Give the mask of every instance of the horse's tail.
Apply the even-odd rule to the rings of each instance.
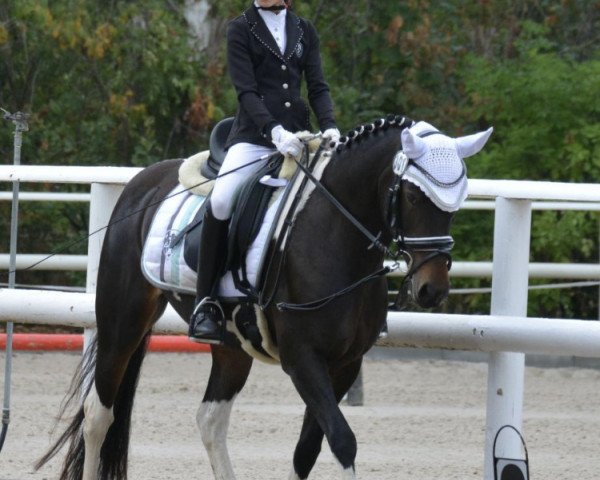
[[[113,408],[114,420],[107,433],[101,451],[98,478],[104,480],[118,480],[127,478],[127,465],[131,417],[134,398],[142,363],[146,353],[150,336],[149,332],[137,348],[131,358],[117,394]],[[36,471],[51,459],[69,442],[68,449],[60,475],[58,480],[82,480],[85,450],[83,434],[84,411],[82,404],[66,429],[44,456],[35,464]],[[63,418],[67,410],[75,401],[82,402],[89,392],[93,383],[93,377],[96,361],[97,339],[95,336],[86,351],[74,376],[68,392],[62,404],[57,422]]]

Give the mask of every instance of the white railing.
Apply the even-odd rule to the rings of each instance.
[[[495,199],[495,216],[491,316],[479,316],[404,313],[388,315],[389,333],[387,345],[471,349],[490,352],[488,367],[488,388],[484,476],[486,480],[494,479],[492,446],[494,437],[502,426],[511,425],[520,431],[522,426],[524,375],[524,352],[571,355],[600,356],[600,323],[571,320],[526,319],[529,268],[528,264],[532,201],[563,201],[580,202],[590,205],[600,203],[600,185],[515,181],[469,180],[469,193],[471,197]],[[0,166],[0,181],[72,183],[91,183],[89,232],[101,231],[90,238],[88,248],[86,293],[37,292],[0,289],[0,321],[16,321],[22,323],[56,323],[89,327],[94,325],[94,294],[100,248],[104,237],[102,227],[108,224],[110,213],[124,185],[139,169],[108,167],[31,167]],[[185,331],[185,323],[169,310],[156,327],[164,331]],[[496,447],[503,458],[519,458],[520,444],[506,441]],[[43,295],[52,295],[44,302]]]
[[[16,270],[28,269],[33,270],[62,271],[87,271],[88,260],[86,255],[58,254],[21,254],[16,255]],[[600,264],[536,263],[528,263],[529,278],[546,279],[600,280]],[[458,278],[490,278],[492,274],[492,262],[486,261],[454,261],[450,276]],[[87,193],[43,192],[20,192],[19,201],[68,202],[90,202],[91,194]],[[557,202],[543,201],[535,201],[531,203],[531,210],[553,210],[600,211],[600,203],[565,201]],[[468,210],[495,210],[495,202],[488,200],[468,200],[461,209]],[[10,260],[9,254],[0,254],[0,269],[8,269]],[[12,192],[0,192],[0,201],[12,201]],[[392,272],[390,276],[401,276],[406,270],[406,265],[402,264],[399,270]],[[75,178],[79,180],[87,178],[88,174],[80,171]],[[67,179],[65,174],[65,183],[73,183],[71,176]],[[43,172],[35,174],[43,179]],[[36,178],[31,172],[28,178]],[[132,173],[139,171],[139,169],[132,169]]]
[[[16,254],[16,269],[20,270],[77,271],[87,271],[88,255],[46,254]],[[600,280],[600,264],[530,263],[528,267],[529,278],[544,279]],[[450,273],[451,277],[464,278],[491,278],[493,271],[493,263],[482,261],[477,262],[461,261],[454,261]],[[0,270],[9,268],[9,254],[0,254]],[[399,270],[391,273],[390,276],[401,276],[406,270],[406,265],[402,262]],[[386,265],[392,265],[393,262],[386,262]]]
[[[21,191],[19,194],[19,201],[31,201],[54,202],[89,202],[91,197],[89,193],[72,193],[64,192],[66,193],[56,192],[25,192]],[[0,201],[12,201],[13,196],[11,192],[0,192]]]
[[[593,358],[600,358],[600,322],[595,322],[571,319],[567,320],[515,316],[418,313],[414,312],[390,312],[388,316],[389,336],[377,342],[379,346],[434,348],[483,352],[516,351],[531,354],[577,356]],[[9,321],[32,325],[54,325],[91,328],[95,327],[95,295],[91,293],[72,294],[67,292],[39,290],[16,290],[0,289],[0,323]],[[154,328],[156,333],[187,334],[187,326],[169,305],[166,311]]]

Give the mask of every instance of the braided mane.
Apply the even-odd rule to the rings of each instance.
[[[389,114],[384,118],[378,119],[372,123],[363,124],[358,126],[340,138],[336,148],[336,152],[340,153],[355,144],[359,144],[360,142],[369,138],[373,135],[392,128],[400,130],[411,127],[414,123],[412,119],[399,115]]]

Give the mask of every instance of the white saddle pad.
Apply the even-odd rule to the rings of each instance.
[[[186,192],[183,186],[178,185],[165,199],[155,214],[143,251],[141,262],[143,274],[150,283],[164,290],[186,294],[195,295],[196,289],[196,273],[185,262],[183,252],[183,241],[178,242],[176,246],[171,246],[172,239],[178,235],[193,219],[207,197],[205,197]],[[282,192],[284,188],[277,188],[273,194],[275,200],[271,202],[258,235],[249,249],[246,262],[246,274],[251,284],[256,287],[256,281],[261,270],[264,249],[280,202],[283,197]],[[219,295],[224,298],[245,296],[235,288],[231,272],[227,272],[221,280]]]

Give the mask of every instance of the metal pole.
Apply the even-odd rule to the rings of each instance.
[[[527,200],[515,200],[497,197],[496,204],[494,235],[491,315],[527,316],[528,276],[528,267],[530,247],[531,213],[531,202]],[[486,432],[484,463],[484,480],[494,480],[494,439],[498,431],[505,425],[511,425],[520,432],[522,428],[525,357],[524,353],[500,352],[492,352],[488,362],[488,378]],[[521,459],[521,443],[513,441],[507,440],[496,445],[499,457]]]
[[[348,391],[347,394],[347,404],[350,406],[364,406],[364,399],[363,380],[362,369],[361,369],[355,381]]]
[[[6,345],[5,375],[4,388],[4,396],[2,416],[2,430],[0,434],[0,451],[2,450],[6,436],[10,419],[10,401],[11,389],[12,355],[13,321],[7,322],[6,330],[7,334]],[[19,183],[18,179],[12,182],[12,205],[11,214],[10,247],[9,277],[8,288],[11,289],[15,287],[16,272],[17,235],[18,219],[18,205]],[[11,114],[2,108],[4,114],[3,119],[11,121],[15,124],[14,143],[14,165],[20,165],[22,141],[22,132],[28,131],[28,121],[29,114],[18,112]]]

